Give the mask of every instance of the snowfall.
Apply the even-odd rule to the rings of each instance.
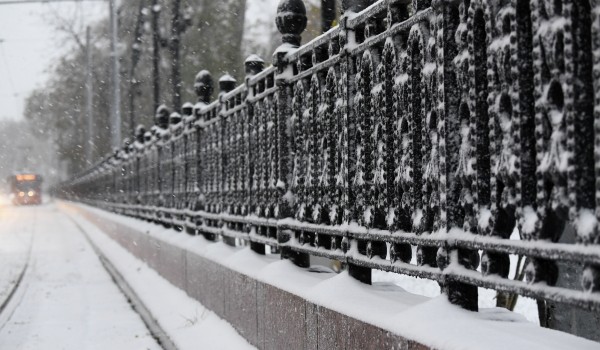
[[[106,270],[99,253],[108,260],[174,347],[180,349],[254,349],[230,324],[172,285],[71,208],[75,205],[51,201],[37,207],[13,207],[4,202],[0,210],[0,349],[157,349],[166,348],[142,317],[139,310]],[[474,313],[462,310],[448,303],[436,283],[389,273],[373,272],[373,287],[361,284],[344,273],[317,273],[297,267],[275,255],[258,256],[248,248],[235,248],[164,228],[160,226],[87,207],[82,207],[101,217],[137,228],[171,244],[191,249],[228,267],[300,296],[312,302],[349,315],[429,346],[446,349],[600,349],[600,344],[538,326],[535,302],[525,298],[520,298],[515,312],[495,308],[494,292],[480,289],[480,312]]]

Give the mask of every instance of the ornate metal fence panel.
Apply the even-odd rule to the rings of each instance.
[[[307,21],[301,0],[283,0],[279,6],[276,21],[284,42],[273,55],[273,66],[263,68],[263,60],[253,55],[247,59],[245,82],[237,87],[229,75],[219,79],[219,98],[210,103],[213,83],[209,72],[201,71],[194,81],[199,103],[183,105],[184,119],[169,126],[157,125],[125,151],[106,160],[61,186],[64,194],[131,215],[179,227],[212,240],[221,239],[232,245],[248,245],[260,255],[268,248],[300,266],[309,266],[312,255],[341,261],[355,278],[370,284],[372,268],[436,280],[453,303],[477,311],[477,287],[496,289],[500,305],[514,294],[563,303],[591,310],[600,310],[600,253],[598,229],[600,132],[596,130],[600,100],[600,28],[596,1],[490,0],[435,1],[415,0],[348,1],[339,25],[303,46],[299,39]],[[562,262],[578,265],[582,288],[557,284]],[[525,265],[525,280],[509,277],[511,254]],[[574,242],[567,241],[565,230],[574,230]],[[509,239],[517,231],[520,240]]]

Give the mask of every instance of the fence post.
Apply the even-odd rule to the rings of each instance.
[[[249,79],[253,76],[261,72],[264,68],[264,60],[257,55],[249,55],[245,61],[245,82],[247,90],[247,95],[252,95],[256,92],[251,91],[252,88],[249,85]],[[261,243],[250,240],[250,249],[259,254],[264,255],[265,253],[265,245]],[[246,121],[242,122],[250,122],[249,116],[253,111],[253,107],[251,103],[246,102]],[[250,152],[254,152],[248,146],[245,150],[245,155],[249,161],[250,158]],[[256,227],[256,231],[260,229],[259,227]],[[249,209],[245,212],[248,213]]]
[[[345,63],[345,76],[346,106],[345,110],[346,116],[346,126],[348,130],[348,148],[346,156],[350,162],[351,155],[356,149],[356,134],[359,121],[355,110],[353,101],[357,88],[354,77],[349,75],[358,70],[358,67],[354,67],[355,63],[348,53],[347,45],[355,43],[355,34],[353,29],[347,28],[346,23],[349,14],[360,12],[372,4],[375,0],[346,0],[342,2],[342,17],[340,20],[340,26],[342,29],[341,37],[342,43],[341,54]],[[348,262],[348,272],[350,276],[366,284],[371,284],[371,269],[367,267],[361,266]],[[357,220],[355,215],[356,201],[356,191],[348,184],[345,196],[347,199],[344,221],[349,222]],[[356,244],[363,253],[367,246],[364,242],[354,241],[348,234],[341,242],[342,250],[346,252],[351,249],[353,244]],[[356,172],[349,167],[348,181],[354,178]]]
[[[142,202],[141,193],[141,178],[140,174],[141,170],[141,153],[143,153],[143,149],[145,141],[145,137],[146,131],[143,125],[139,124],[136,128],[135,134],[134,151],[133,157],[135,157],[134,162],[134,190],[135,196],[134,203],[134,211],[136,215],[140,215],[140,206]]]
[[[195,132],[190,134],[190,147],[195,148],[192,152],[192,161],[188,166],[193,167],[195,170],[187,181],[193,183],[193,187],[188,184],[188,209],[193,212],[199,211],[204,209],[202,197],[203,191],[201,187],[203,183],[203,167],[201,155],[201,143],[203,136],[203,127],[197,123],[203,121],[203,111],[205,107],[210,101],[213,90],[213,82],[211,74],[206,70],[202,70],[195,76],[194,86],[194,90],[197,97],[197,101],[193,108],[192,112],[193,118],[191,122]],[[201,220],[193,216],[189,218],[189,223],[186,228],[187,234],[197,234],[197,227],[201,224]],[[203,234],[207,240],[214,240],[215,236],[204,232]]]
[[[167,135],[167,131],[169,126],[169,119],[171,111],[165,104],[159,106],[156,112],[155,119],[156,145],[158,154],[156,160],[157,164],[156,164],[158,184],[158,196],[156,204],[156,216],[157,222],[168,228],[171,227],[165,219],[167,214],[162,210],[166,207],[165,188],[166,182],[170,180],[165,172],[165,165],[170,160],[164,161],[165,154],[168,158],[171,155],[166,155],[165,149],[165,143]]]
[[[227,172],[226,165],[231,159],[226,159],[230,156],[224,152],[224,146],[228,141],[226,138],[226,131],[224,127],[225,124],[223,119],[224,117],[222,114],[218,116],[219,128],[219,156],[221,160],[220,165],[221,168],[219,172],[221,175],[219,181],[219,212],[224,212],[223,203],[225,202],[226,192],[225,194],[227,177],[225,173]],[[220,113],[226,109],[226,105],[223,99],[223,95],[233,90],[236,86],[236,82],[234,78],[228,74],[224,74],[219,80],[219,107]],[[222,235],[223,242],[231,246],[236,246],[235,238],[229,237]]]
[[[448,231],[453,228],[462,226],[461,221],[462,210],[459,205],[461,177],[457,173],[459,160],[458,155],[461,141],[456,139],[455,135],[459,132],[461,120],[460,96],[455,92],[460,90],[457,80],[459,78],[454,61],[460,50],[464,50],[464,46],[456,43],[455,34],[460,24],[459,8],[458,4],[440,1],[434,1],[433,6],[435,13],[436,37],[438,49],[437,62],[438,102],[438,114],[441,120],[438,124],[440,164],[440,188],[445,192],[440,198],[440,227],[444,227]],[[468,310],[478,310],[477,287],[460,282],[450,280],[442,283],[442,288],[451,303],[459,305]],[[450,263],[459,264],[470,268],[477,265],[478,252],[449,246],[438,248],[436,260],[438,267],[443,271]]]
[[[276,24],[279,31],[282,35],[282,43],[273,54],[273,64],[277,69],[275,80],[278,87],[278,102],[277,116],[278,124],[279,180],[278,184],[279,196],[279,218],[290,217],[292,213],[288,204],[282,199],[289,187],[290,183],[289,179],[288,150],[289,136],[286,127],[289,114],[290,96],[289,91],[290,87],[285,78],[293,72],[293,67],[284,59],[287,53],[297,48],[301,42],[301,33],[305,30],[307,21],[305,4],[300,0],[282,0],[278,6],[277,11]],[[281,257],[290,260],[299,267],[310,267],[310,258],[308,254],[296,252],[284,246],[281,250]],[[278,243],[286,243],[292,238],[290,231],[278,229],[277,236]]]

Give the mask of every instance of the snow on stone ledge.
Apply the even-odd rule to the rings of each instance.
[[[261,256],[247,248],[236,248],[228,246],[221,242],[210,242],[199,236],[192,236],[140,220],[119,215],[84,205],[76,204],[98,216],[148,234],[155,238],[210,259],[246,275],[299,296],[313,303],[374,325],[404,337],[434,348],[455,350],[506,349],[548,350],[553,349],[600,349],[600,344],[562,332],[539,327],[527,321],[523,316],[502,308],[483,308],[478,312],[467,311],[449,303],[445,296],[430,298],[409,293],[391,283],[378,283],[371,286],[360,283],[346,273],[316,273],[297,267],[287,260],[279,260],[278,256],[271,255]]]

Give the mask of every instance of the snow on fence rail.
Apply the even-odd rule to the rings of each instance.
[[[573,305],[590,310],[600,311],[600,237],[597,224],[600,204],[600,132],[595,129],[600,120],[600,9],[595,1],[557,0],[482,0],[438,1],[417,0],[345,1],[340,25],[301,47],[299,38],[306,25],[305,8],[301,0],[282,0],[275,20],[284,40],[273,56],[273,67],[263,69],[263,61],[254,55],[247,58],[245,83],[238,86],[229,75],[219,79],[219,100],[209,102],[214,83],[209,72],[199,72],[194,85],[199,102],[181,106],[183,117],[161,105],[151,132],[139,127],[134,141],[60,187],[65,197],[86,202],[121,213],[170,225],[231,244],[248,244],[261,255],[268,245],[299,266],[309,266],[309,256],[322,256],[344,262],[353,277],[370,284],[372,268],[437,280],[452,303],[477,311],[477,286],[498,290],[500,301],[511,293]],[[557,286],[560,260],[580,264],[581,288]],[[526,281],[509,278],[509,254],[521,255],[526,261]],[[559,243],[566,226],[575,227],[576,243]],[[520,231],[521,241],[508,240],[515,227]],[[416,245],[417,264],[410,263]]]

